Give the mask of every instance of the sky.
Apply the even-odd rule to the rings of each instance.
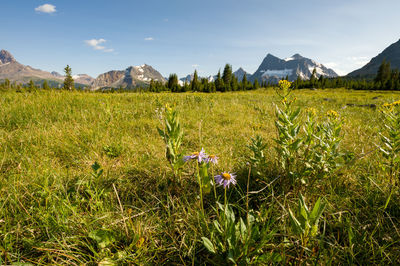
[[[233,71],[242,66],[248,73],[254,73],[268,52],[283,59],[297,53],[321,63],[342,75],[346,74],[362,66],[392,43],[400,39],[400,31],[399,0],[317,0],[300,1],[288,0],[271,1],[267,0],[203,0],[199,1],[187,0],[112,0],[2,0],[0,16],[0,49],[8,50],[20,63],[44,70],[62,73],[65,66],[70,65],[74,74],[85,73],[95,77],[102,73],[112,70],[123,70],[129,66],[147,64],[159,71],[164,77],[176,72],[180,78],[197,70],[200,76],[214,75],[228,63],[232,65]]]

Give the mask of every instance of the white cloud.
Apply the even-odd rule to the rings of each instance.
[[[107,48],[104,46],[100,44],[102,44],[106,42],[106,40],[102,38],[98,39],[96,39],[86,40],[84,41],[87,45],[91,47],[95,50],[100,50],[104,52],[112,52],[115,50],[111,48]]]
[[[39,6],[35,8],[35,11],[43,13],[47,13],[50,14],[56,12],[56,6],[55,6],[51,4],[45,4],[40,6]]]
[[[143,39],[146,41],[152,41],[155,39],[152,37],[147,37]]]
[[[192,67],[195,68],[199,67],[199,65],[197,64],[193,64]]]
[[[359,66],[363,66],[369,62],[371,60],[368,57],[364,56],[355,56],[347,58],[348,60],[354,64]]]

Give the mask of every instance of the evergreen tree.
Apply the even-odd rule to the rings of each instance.
[[[44,90],[49,90],[50,88],[48,84],[47,80],[44,80],[42,87]]]
[[[256,78],[253,85],[253,89],[255,90],[259,88],[260,87],[259,84],[258,80]]]
[[[194,91],[199,91],[199,82],[198,77],[197,70],[195,70],[193,80],[191,82],[191,90]]]
[[[168,87],[170,91],[175,92],[176,92],[180,91],[180,87],[178,82],[178,78],[177,74],[170,74],[168,81],[167,87]]]
[[[67,90],[71,90],[75,89],[74,85],[74,81],[72,77],[72,71],[68,64],[64,69],[65,75],[65,77],[64,81],[63,88]]]
[[[29,84],[28,85],[29,90],[31,91],[36,89],[35,82],[34,84],[33,80],[30,80]]]
[[[241,83],[241,90],[247,90],[247,88],[248,84],[246,75],[244,75]]]
[[[232,66],[228,64],[226,64],[223,73],[222,78],[225,85],[225,91],[229,91],[231,90],[230,87],[232,76]]]
[[[233,75],[231,79],[230,87],[232,91],[236,91],[239,90],[239,86],[238,81],[236,77],[236,76]]]
[[[384,59],[378,70],[377,75],[375,79],[376,84],[377,83],[380,82],[384,87],[384,85],[390,78],[391,73],[390,68],[391,70],[390,62],[388,62],[385,60]]]
[[[316,68],[314,68],[311,75],[310,80],[311,86],[314,87],[315,87],[317,79]]]
[[[4,84],[5,89],[10,89],[10,80],[9,79],[5,79]]]
[[[221,75],[220,70],[217,75],[217,80],[216,78],[215,83],[216,91],[222,91],[220,92],[224,91],[224,83],[222,77],[221,79]]]

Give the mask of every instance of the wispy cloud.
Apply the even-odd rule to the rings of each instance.
[[[200,66],[197,64],[193,64],[192,67],[194,68],[198,68]]]
[[[330,61],[332,62],[323,63],[323,65],[329,68],[332,68],[334,71],[340,75],[346,75],[346,74],[367,64],[370,60],[370,58],[366,56],[350,56],[348,57],[338,58],[336,62]]]
[[[368,57],[364,56],[354,56],[352,57],[348,57],[347,60],[348,60],[354,64],[360,66],[362,66],[368,63],[370,59]]]
[[[109,48],[104,47],[106,46],[100,45],[103,44],[107,41],[105,39],[101,38],[100,39],[96,39],[86,40],[84,41],[87,45],[91,47],[95,50],[99,50],[105,52],[113,52],[114,50],[115,49]]]
[[[41,5],[35,8],[36,13],[37,12],[44,13],[52,14],[50,13],[55,13],[56,11],[56,6],[55,6],[51,4],[43,4],[45,5]]]
[[[146,41],[152,41],[155,39],[152,37],[147,37],[143,39]]]

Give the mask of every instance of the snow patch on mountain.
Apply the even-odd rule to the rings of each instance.
[[[276,76],[280,78],[281,78],[292,75],[293,71],[293,69],[285,69],[281,70],[263,70],[260,72],[264,73],[262,75],[262,77]]]

